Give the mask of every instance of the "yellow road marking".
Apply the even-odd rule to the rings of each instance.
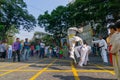
[[[113,72],[111,69],[111,71],[99,70],[76,70],[79,72],[90,72],[94,73],[95,71],[95,73],[102,72]]]
[[[55,59],[52,63],[48,64],[48,66],[39,71],[39,72],[29,79],[30,80],[34,80],[44,72],[56,61]]]
[[[17,63],[12,63],[2,66],[0,66],[0,68],[7,67],[15,64]]]
[[[99,72],[115,72],[111,70],[111,71],[98,70],[75,70],[78,72],[92,72],[92,73],[96,72],[94,73]],[[37,72],[41,70],[0,70],[2,72],[10,71],[23,72]],[[72,70],[45,70],[47,71],[43,71],[46,72],[72,72]]]
[[[101,66],[95,65],[97,67],[105,71],[108,71],[110,74],[115,75],[115,72],[108,70]]]
[[[47,70],[44,72],[72,72],[72,70]]]
[[[109,66],[109,68],[115,68],[113,66]],[[104,66],[102,65],[98,64],[100,65],[98,66]],[[95,65],[94,63],[93,65]]]
[[[27,64],[27,65],[20,67],[12,71],[9,71],[2,74],[0,74],[0,77],[10,73],[14,72],[18,70],[29,66],[30,65],[32,64]]]
[[[27,65],[18,68],[12,71],[9,71],[2,74],[0,74],[0,77],[1,77],[8,74],[19,70],[25,68],[29,66],[32,65],[32,64],[27,64]],[[42,62],[43,60],[41,60]],[[34,63],[33,64],[34,64]]]
[[[71,63],[72,70],[75,80],[80,80],[79,76],[78,75],[77,71],[73,64]]]

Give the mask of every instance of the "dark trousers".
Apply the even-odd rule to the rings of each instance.
[[[53,52],[53,57],[58,57],[56,52]]]
[[[34,52],[35,51],[31,50],[31,56],[34,56]]]
[[[20,50],[17,50],[13,52],[13,62],[17,61],[16,60],[16,56],[17,54],[18,62],[20,62]]]
[[[4,52],[0,52],[0,58],[4,58],[5,60],[6,56],[6,51]]]
[[[5,52],[0,52],[0,58],[3,58],[3,53]]]
[[[4,54],[2,55],[5,60],[6,56],[6,51],[2,53]]]
[[[39,57],[42,58],[40,57],[44,58],[44,48],[42,48],[40,49],[40,53]]]

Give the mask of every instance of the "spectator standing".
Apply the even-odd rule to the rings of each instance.
[[[2,43],[2,41],[0,41],[0,56],[1,60],[4,60],[4,57],[5,47]]]
[[[63,48],[63,53],[65,58],[68,57],[68,50],[67,43],[64,43]]]
[[[39,55],[40,51],[40,45],[38,44],[36,44],[36,51],[37,57]]]
[[[7,55],[8,47],[7,40],[4,40],[2,44],[5,48],[5,50],[3,55],[4,61]]]
[[[53,55],[54,57],[58,57],[57,54],[57,46],[54,46],[53,51]]]
[[[30,47],[31,51],[31,56],[34,56],[34,45],[32,43]]]
[[[17,61],[16,60],[16,56],[17,54],[18,62],[20,62],[20,43],[19,38],[16,38],[16,42],[14,42],[12,46],[13,54],[13,62]]]
[[[12,45],[9,45],[8,50],[8,59],[11,59],[12,57]]]
[[[61,47],[59,53],[59,58],[61,59],[63,56],[63,49]]]
[[[23,58],[24,60],[28,60],[30,55],[30,43],[28,42],[28,38],[26,38],[24,44],[24,51]]]
[[[40,57],[44,58],[45,50],[45,45],[42,41],[40,44],[40,56],[38,57],[42,58]]]
[[[52,56],[52,49],[53,48],[49,47],[48,52],[48,58],[51,58]]]
[[[46,57],[49,51],[49,46],[45,46],[45,55]]]

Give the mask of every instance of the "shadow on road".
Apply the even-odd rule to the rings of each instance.
[[[116,79],[108,79],[100,78],[96,78],[85,76],[79,76],[80,80],[118,80]],[[58,78],[61,80],[75,80],[74,77],[75,76],[69,76],[57,75],[53,75],[53,77]]]

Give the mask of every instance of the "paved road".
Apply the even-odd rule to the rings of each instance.
[[[43,59],[39,59],[39,60],[35,58],[30,60],[31,61],[23,62],[18,62],[14,63],[10,62],[0,62],[0,80],[116,80],[114,71],[112,66],[103,66],[101,59],[99,57],[95,59],[92,57],[91,56],[91,60],[88,66],[84,66],[83,68],[77,68],[72,65],[70,60],[68,59],[46,59],[48,58]]]

